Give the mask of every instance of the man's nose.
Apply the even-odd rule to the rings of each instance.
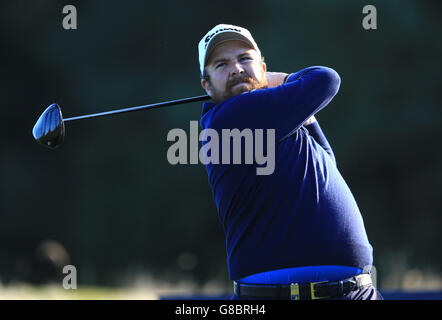
[[[232,76],[236,76],[236,75],[244,73],[244,70],[240,63],[234,63],[232,68],[231,73]]]

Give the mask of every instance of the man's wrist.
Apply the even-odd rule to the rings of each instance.
[[[305,121],[303,125],[305,126],[315,123],[317,121],[314,115],[312,116],[308,119]]]
[[[289,75],[290,74],[279,72],[266,72],[266,78],[268,85],[269,88],[275,87],[285,83],[286,79]]]

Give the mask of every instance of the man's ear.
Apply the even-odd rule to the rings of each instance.
[[[267,70],[267,67],[265,62],[262,62],[262,67],[264,72],[268,71]]]
[[[209,96],[211,96],[212,91],[211,90],[210,86],[209,81],[208,81],[205,79],[201,79],[201,85]]]

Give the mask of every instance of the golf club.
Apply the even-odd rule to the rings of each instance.
[[[65,127],[64,123],[66,122],[91,118],[101,117],[123,113],[163,107],[195,102],[209,100],[211,98],[207,95],[202,96],[198,96],[163,102],[140,106],[126,108],[98,113],[79,116],[63,119],[61,109],[59,105],[55,103],[51,104],[41,115],[34,126],[32,131],[34,139],[39,143],[51,149],[57,148],[63,141],[65,133]]]

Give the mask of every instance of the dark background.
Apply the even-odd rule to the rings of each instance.
[[[442,270],[441,229],[441,116],[442,86],[441,1],[194,1],[1,1],[0,3],[1,71],[1,92],[0,279],[5,284],[20,281],[40,283],[60,278],[60,266],[69,263],[77,267],[79,284],[117,286],[134,274],[150,274],[162,280],[188,279],[201,285],[214,280],[228,283],[223,234],[203,165],[169,165],[166,156],[168,146],[167,133],[175,127],[189,132],[189,120],[199,120],[201,104],[197,103],[144,112],[66,123],[66,139],[59,149],[51,151],[36,144],[31,135],[32,127],[42,111],[53,102],[59,103],[66,117],[205,94],[200,86],[197,45],[202,36],[217,23],[237,24],[249,28],[263,53],[270,71],[295,72],[310,65],[324,65],[336,69],[343,80],[339,94],[317,117],[334,150],[340,170],[353,192],[363,215],[370,241],[373,246],[379,287],[402,288],[406,277],[431,274],[440,280]],[[369,31],[362,29],[362,7],[368,4],[376,5],[378,29]],[[78,30],[64,30],[62,8],[68,4],[76,5],[78,15]]]

